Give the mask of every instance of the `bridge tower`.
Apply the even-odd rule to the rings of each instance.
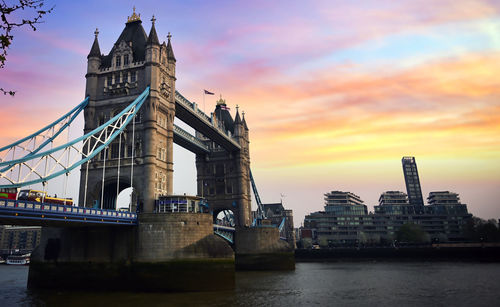
[[[88,132],[105,122],[136,98],[146,87],[150,85],[150,94],[140,111],[133,124],[129,124],[121,139],[116,140],[89,163],[87,172],[87,164],[82,165],[81,172],[79,203],[89,207],[95,204],[104,208],[115,208],[117,193],[132,185],[137,194],[137,202],[143,206],[144,212],[152,212],[154,208],[154,200],[158,194],[173,194],[173,125],[175,114],[175,74],[176,62],[169,33],[167,43],[160,44],[155,27],[155,17],[151,19],[152,25],[148,36],[144,30],[140,16],[136,14],[134,8],[134,13],[128,18],[124,28],[108,55],[101,54],[98,41],[98,33],[96,29],[94,42],[88,56],[88,64],[86,78],[86,96],[90,97],[89,104],[84,111],[85,120],[84,133]]]
[[[214,218],[223,210],[231,210],[235,217],[235,222],[237,226],[249,226],[251,222],[250,167],[249,142],[249,131],[243,114],[243,119],[239,116],[238,106],[234,121],[230,114],[225,100],[221,97],[218,101],[213,114],[214,120],[218,126],[240,144],[241,150],[234,152],[229,152],[225,150],[220,146],[207,139],[205,142],[211,150],[208,154],[196,154],[197,182],[198,194],[206,198],[210,206],[213,210]],[[203,136],[198,134],[199,139],[203,139]]]

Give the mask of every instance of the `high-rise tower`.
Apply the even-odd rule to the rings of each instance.
[[[414,157],[402,157],[402,164],[407,192],[410,205],[417,206],[424,206],[422,194],[416,162]]]

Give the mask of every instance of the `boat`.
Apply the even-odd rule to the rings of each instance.
[[[27,253],[29,254],[15,255],[9,255],[7,258],[6,263],[10,265],[28,265],[30,262],[30,258],[31,254]]]
[[[5,261],[0,255],[0,264],[4,264],[5,262]]]

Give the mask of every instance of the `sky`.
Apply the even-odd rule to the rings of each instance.
[[[18,91],[15,97],[0,96],[0,145],[5,145],[30,133],[49,123],[84,99],[86,59],[98,27],[101,52],[107,54],[123,29],[134,4],[148,34],[153,16],[161,42],[170,31],[176,60],[177,88],[185,97],[202,104],[203,88],[215,92],[217,96],[206,96],[206,111],[210,113],[220,93],[225,98],[234,116],[236,104],[244,112],[250,131],[251,168],[262,200],[266,203],[283,201],[284,206],[294,210],[295,225],[300,225],[306,214],[324,209],[323,194],[333,190],[349,191],[359,195],[372,211],[382,191],[405,190],[401,161],[402,156],[416,156],[424,198],[432,191],[452,191],[458,193],[470,212],[482,218],[500,218],[500,79],[496,76],[500,70],[500,2],[451,0],[429,1],[154,1],[101,1],[46,1],[46,7],[56,6],[34,33],[28,28],[16,29],[5,67],[0,70],[0,87]],[[176,146],[174,153],[174,192],[196,194],[194,155]]]

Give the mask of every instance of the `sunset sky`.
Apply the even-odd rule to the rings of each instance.
[[[217,93],[206,100],[206,109],[209,113],[221,92],[234,113],[236,104],[243,110],[250,130],[251,167],[263,202],[279,202],[283,193],[284,206],[294,210],[295,225],[300,225],[305,214],[323,209],[323,194],[332,190],[350,191],[359,195],[372,211],[382,191],[405,189],[400,157],[407,155],[416,157],[425,199],[430,191],[447,190],[457,192],[472,214],[484,218],[500,218],[500,27],[500,1],[494,1],[188,1],[100,1],[46,1],[48,7],[56,5],[35,33],[27,28],[15,30],[5,69],[0,70],[0,87],[16,90],[16,97],[0,96],[0,146],[22,137],[47,124],[83,100],[87,55],[93,42],[95,27],[99,28],[100,51],[107,54],[118,37],[135,4],[148,34],[152,14],[156,16],[156,28],[161,42],[170,31],[177,61],[177,89],[186,97],[201,104],[203,88]],[[176,147],[174,192],[195,194],[195,174],[194,155]]]

